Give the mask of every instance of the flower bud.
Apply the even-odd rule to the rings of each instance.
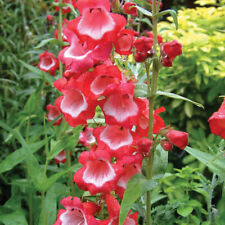
[[[171,151],[173,147],[173,144],[169,141],[166,139],[162,139],[160,142],[160,144],[165,151]]]
[[[174,130],[170,130],[167,134],[167,137],[171,143],[183,150],[188,144],[188,134],[185,132],[178,131]]]

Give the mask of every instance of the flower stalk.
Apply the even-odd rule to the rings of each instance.
[[[153,47],[154,55],[152,61],[152,75],[151,84],[150,86],[149,70],[149,66],[146,66],[147,79],[148,85],[149,105],[149,126],[148,135],[150,140],[153,140],[153,128],[154,114],[154,110],[155,98],[157,90],[157,85],[159,70],[159,60],[157,54],[157,19],[158,21],[157,15],[158,9],[156,5],[156,0],[153,0],[152,9],[152,14],[153,34]],[[153,146],[150,150],[149,158],[147,160],[146,171],[146,175],[147,179],[152,179],[153,174],[152,173],[153,164],[154,160],[154,155],[156,147],[156,145],[153,145]],[[146,223],[147,225],[151,225],[152,224],[151,217],[151,192],[147,190],[146,197]]]
[[[62,22],[63,18],[62,13],[62,5],[61,7],[62,3],[62,0],[59,0],[59,15],[58,30],[58,38],[61,44],[62,42]],[[59,74],[61,78],[63,75],[63,69],[62,62],[59,61]],[[60,45],[60,49],[61,51],[61,47]]]

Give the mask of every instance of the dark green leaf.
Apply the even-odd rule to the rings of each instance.
[[[223,180],[225,180],[225,169],[224,164],[225,166],[225,160],[222,154],[221,158],[220,156],[219,158],[215,155],[214,155],[204,152],[188,147],[186,147],[185,150],[186,151],[207,166]]]
[[[0,222],[1,222],[5,225],[26,225],[28,224],[26,220],[25,213],[21,210],[20,210],[7,214],[0,215]]]
[[[182,216],[185,217],[187,217],[193,210],[193,208],[189,206],[181,206],[177,209],[177,213]]]
[[[154,180],[149,180],[141,174],[136,174],[130,179],[127,185],[127,187],[125,191],[121,205],[120,215],[119,220],[119,225],[121,225],[123,224],[130,209],[135,201],[147,191],[154,189],[157,185],[157,182]]]

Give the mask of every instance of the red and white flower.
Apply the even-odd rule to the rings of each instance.
[[[79,198],[75,197],[73,199],[71,195],[67,197],[62,199],[61,202],[65,209],[63,209],[59,210],[59,213],[58,213],[56,222],[52,225],[97,225],[98,223],[94,216],[94,213],[100,209],[97,205],[91,204],[91,208],[89,203],[82,203]]]
[[[58,69],[59,65],[58,61],[53,54],[45,51],[45,52],[40,55],[40,62],[38,64],[39,69],[45,72],[47,72],[51,75],[54,76],[57,69]]]
[[[110,193],[113,189],[114,191],[115,187],[116,183],[119,178],[119,174],[121,173],[121,169],[117,166],[115,164],[111,164],[111,157],[109,153],[105,151],[101,150],[96,151],[82,152],[79,158],[79,162],[83,165],[83,168],[79,169],[74,175],[74,181],[77,185],[77,186],[83,190],[88,190],[93,196],[97,193]]]

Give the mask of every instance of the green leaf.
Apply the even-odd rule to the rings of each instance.
[[[149,11],[139,6],[133,6],[136,7],[138,11],[139,11],[143,14],[147,16],[152,17],[152,13]]]
[[[195,105],[204,109],[204,106],[201,104],[197,102],[191,100],[187,98],[173,93],[161,91],[157,91],[157,94],[160,95],[166,96],[172,98],[186,101],[191,103]]]
[[[25,213],[21,210],[20,210],[7,214],[0,215],[0,222],[1,222],[5,225],[26,225],[28,224],[26,220]]]
[[[21,60],[18,61],[26,68],[37,75],[42,79],[51,84],[56,80],[52,77],[52,76],[45,72],[40,70],[36,67],[32,66]]]
[[[41,104],[41,95],[39,93],[33,92],[29,98],[28,99],[24,107],[24,112],[28,114],[29,115],[31,115],[33,113],[37,113],[37,106],[40,106]]]
[[[73,5],[66,3],[68,4],[63,4],[68,7],[69,7],[75,16],[76,17],[80,16],[79,15],[74,8]]]
[[[193,210],[193,208],[189,206],[181,206],[177,209],[177,213],[182,216],[185,217],[187,217]]]
[[[26,149],[23,147],[19,149],[8,155],[0,164],[0,174],[10,170],[20,163],[24,160],[26,159],[27,155]],[[43,147],[45,143],[45,140],[44,140],[31,144],[28,146],[31,152],[33,153],[37,151]]]
[[[121,207],[119,219],[119,225],[121,225],[123,224],[130,209],[135,201],[147,191],[154,189],[157,186],[157,182],[154,180],[149,180],[141,174],[135,174],[128,182],[127,187],[125,191],[121,205]]]
[[[166,10],[159,13],[159,16],[163,16],[167,14],[170,14],[172,17],[174,21],[176,28],[177,29],[178,29],[178,25],[177,14],[175,10],[169,9],[170,10]]]
[[[53,159],[53,158],[63,150],[70,150],[70,151],[74,149],[74,148],[77,144],[78,140],[77,140],[72,136],[67,136],[57,141],[51,140],[51,150],[47,158],[49,160]]]
[[[138,18],[137,16],[136,21],[140,22],[144,22],[145,23],[150,27],[152,27],[152,25],[151,21],[147,18]]]
[[[201,162],[207,166],[215,173],[219,176],[220,176],[222,180],[225,180],[225,169],[224,164],[225,166],[225,160],[222,154],[221,158],[220,156],[219,158],[215,155],[214,155],[204,152],[194,149],[195,148],[186,147],[185,150],[186,151],[197,159]]]
[[[193,111],[193,105],[188,102],[186,102],[184,106],[184,110],[186,115],[190,118],[192,117]]]
[[[26,158],[25,158],[28,169],[29,172],[32,180],[37,190],[38,189],[39,189],[40,184],[42,175],[42,169],[39,164],[36,158],[35,158],[26,142],[22,136],[19,131],[11,128],[6,124],[2,121],[0,121],[0,126],[4,129],[8,131],[13,134],[18,141],[19,141],[23,148],[26,153]]]
[[[153,174],[154,176],[156,175],[163,174],[167,171],[166,170],[168,163],[168,152],[164,150],[161,146],[162,145],[158,145],[156,150],[155,153],[153,167]]]
[[[62,176],[67,173],[71,171],[76,172],[80,167],[81,169],[81,165],[79,164],[75,164],[75,165],[63,171],[53,175],[50,177],[45,179],[40,186],[40,190],[42,191],[46,191],[47,190]]]
[[[49,43],[52,43],[57,44],[61,46],[64,46],[64,42],[61,41],[57,39],[53,38],[49,38],[49,39],[42,40],[36,47],[33,48],[37,49],[40,48],[44,46]]]

